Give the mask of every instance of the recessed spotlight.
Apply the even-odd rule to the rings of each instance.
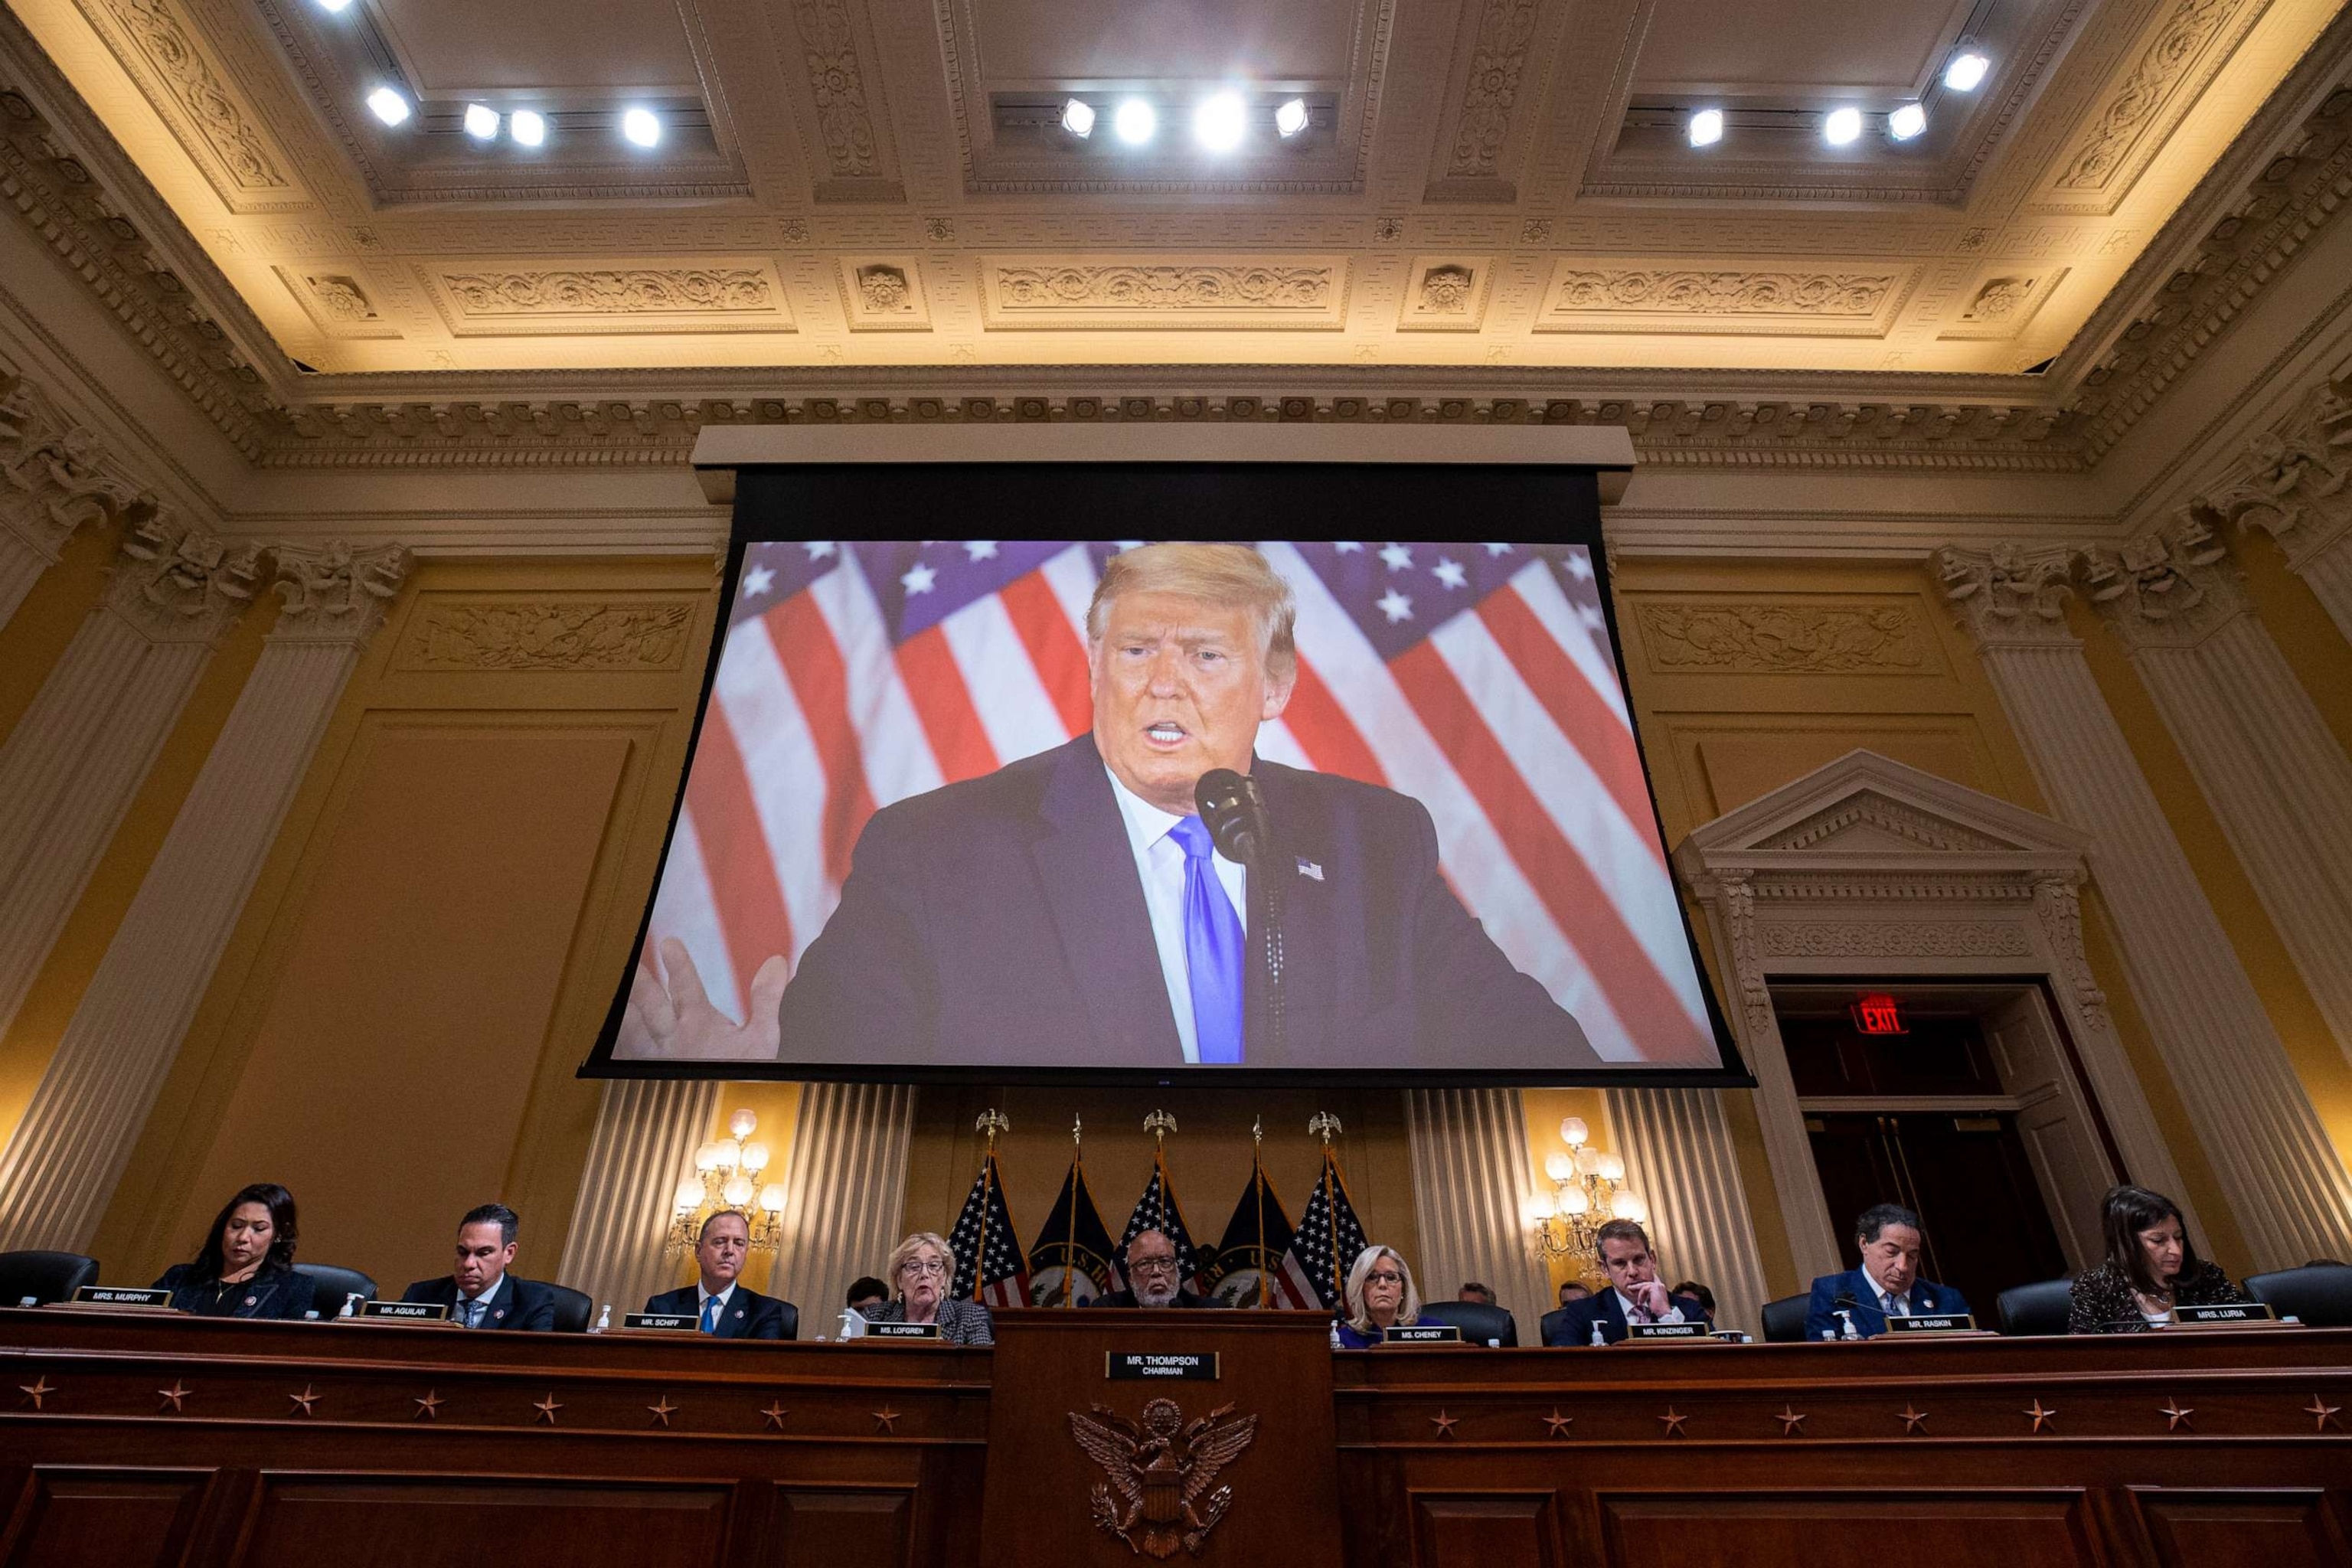
[[[466,107],[463,116],[463,126],[467,134],[478,141],[490,141],[498,135],[501,121],[500,113],[480,103],[471,103]]]
[[[1705,109],[1693,113],[1687,121],[1687,139],[1692,147],[1704,147],[1713,145],[1721,140],[1724,131],[1724,117],[1721,110],[1715,109]]]
[[[1294,98],[1280,104],[1276,112],[1276,125],[1279,135],[1286,140],[1296,136],[1307,129],[1310,119],[1308,108],[1303,99]]]
[[[1229,153],[1240,145],[1246,132],[1246,111],[1240,94],[1224,90],[1202,100],[1195,108],[1193,118],[1194,137],[1203,148],[1213,153]]]
[[[632,107],[624,113],[621,123],[622,132],[625,139],[639,147],[651,148],[659,142],[662,132],[661,121],[650,110]]]
[[[365,101],[371,111],[386,126],[399,126],[410,117],[411,106],[404,95],[394,89],[387,86],[377,88],[369,93]]]
[[[1823,121],[1822,132],[1825,140],[1832,145],[1842,146],[1853,142],[1860,136],[1863,127],[1863,118],[1860,110],[1851,106],[1832,110]]]
[[[1985,55],[1972,50],[1955,55],[1948,63],[1944,77],[1944,83],[1950,89],[1960,92],[1971,91],[1980,85],[1990,70],[1990,60]]]
[[[348,8],[352,0],[316,0],[320,8],[331,13],[340,13]]]
[[[1063,130],[1074,137],[1085,139],[1090,136],[1096,119],[1096,112],[1092,106],[1076,98],[1066,100],[1060,116],[1060,123]]]
[[[1898,141],[1907,141],[1920,134],[1927,127],[1927,115],[1923,106],[1915,102],[1900,106],[1888,115],[1887,127],[1890,136]]]
[[[1113,129],[1119,140],[1131,145],[1138,145],[1149,142],[1156,132],[1157,114],[1150,103],[1139,99],[1130,99],[1121,102],[1114,113]]]
[[[547,128],[545,118],[536,110],[518,110],[509,116],[509,128],[512,139],[520,145],[534,147],[541,145],[545,140]]]

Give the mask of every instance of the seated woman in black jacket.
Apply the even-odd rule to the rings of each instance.
[[[296,1204],[291,1193],[277,1184],[257,1183],[241,1189],[221,1210],[194,1261],[169,1268],[156,1284],[172,1291],[172,1306],[198,1315],[255,1319],[299,1320],[312,1306],[312,1281],[291,1268],[298,1235]]]
[[[2120,1185],[2108,1192],[2102,1206],[2107,1255],[2102,1262],[2075,1279],[2070,1291],[2069,1333],[2143,1332],[2166,1321],[2175,1306],[2242,1303],[2248,1299],[2218,1266],[2200,1258],[2188,1237],[2178,1204],[2159,1194],[2132,1185]]]

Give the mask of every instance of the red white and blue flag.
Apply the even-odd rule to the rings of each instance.
[[[1259,731],[1260,756],[1390,786],[1421,800],[1434,818],[1445,876],[1505,953],[1577,1018],[1608,1063],[1714,1067],[1717,1050],[1616,672],[1590,552],[1581,545],[1320,542],[1259,545],[1297,595],[1298,681],[1286,714]],[[1084,614],[1112,542],[949,541],[880,542],[807,542],[749,544],[729,627],[648,931],[648,953],[670,937],[685,944],[715,1005],[741,1020],[753,974],[772,954],[795,962],[833,912],[861,828],[877,807],[1058,745],[1091,727]]]

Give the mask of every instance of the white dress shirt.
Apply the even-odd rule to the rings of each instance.
[[[482,1326],[490,1322],[490,1305],[507,1280],[503,1273],[477,1297],[468,1298],[459,1289],[450,1313],[452,1320],[467,1326]],[[472,1302],[479,1302],[482,1308],[480,1325],[467,1323],[468,1307]]]
[[[697,1310],[698,1315],[706,1305],[714,1300],[719,1303],[718,1317],[723,1317],[728,1303],[736,1286],[736,1281],[731,1281],[721,1290],[714,1294],[704,1288],[698,1278],[697,1286]]]
[[[1863,1270],[1878,1297],[1878,1305],[1884,1314],[1890,1316],[1911,1316],[1909,1303],[1910,1289],[1899,1294],[1892,1292],[1870,1271],[1865,1264]]]
[[[1186,858],[1182,847],[1168,836],[1183,818],[1165,812],[1134,794],[1106,766],[1127,832],[1143,889],[1165,984],[1185,1062],[1197,1064],[1199,1056],[1185,940],[1184,894]],[[1246,931],[1245,868],[1215,852],[1211,861]]]
[[[1681,1309],[1672,1304],[1673,1298],[1669,1296],[1669,1309],[1665,1314],[1653,1318],[1644,1318],[1638,1315],[1640,1308],[1620,1289],[1614,1292],[1627,1324],[1644,1321],[1663,1323],[1679,1323],[1685,1321]]]

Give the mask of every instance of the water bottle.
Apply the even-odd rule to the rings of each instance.
[[[1486,1342],[1488,1348],[1501,1348],[1501,1341],[1497,1338],[1491,1338]]]
[[[315,1308],[305,1311],[302,1318],[307,1321],[315,1321],[320,1320],[320,1313]]]
[[[590,1331],[594,1334],[609,1331],[612,1309],[611,1303],[604,1303],[602,1308],[598,1321]]]
[[[20,1309],[30,1309],[37,1306],[37,1297],[28,1295],[21,1298],[17,1304]]]

